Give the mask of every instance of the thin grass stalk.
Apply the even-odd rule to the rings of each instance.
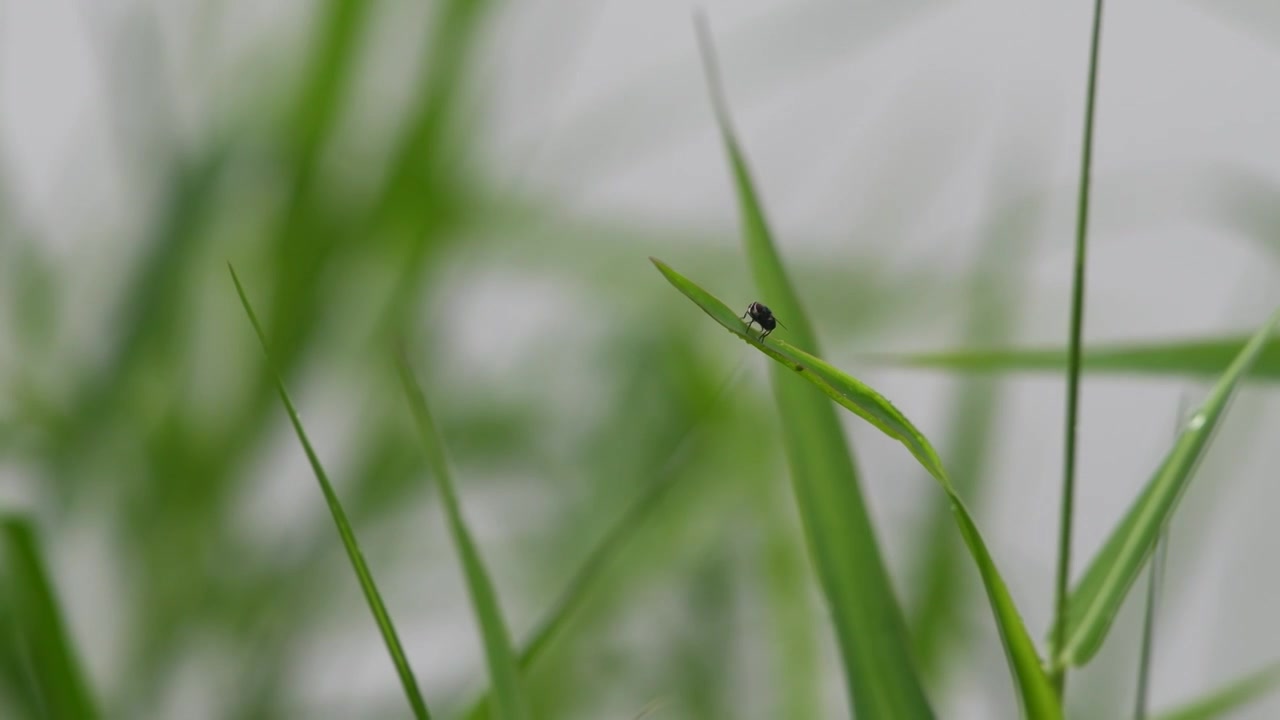
[[[1136,720],[1144,720],[1148,717],[1150,672],[1153,658],[1154,638],[1158,595],[1164,568],[1168,542],[1166,529],[1157,543],[1149,574],[1139,667],[1134,716]]]
[[[299,414],[286,389],[272,353],[263,327],[233,266],[228,262],[228,268],[243,308],[260,343],[267,366],[266,370],[273,378],[275,388],[319,485],[353,569],[398,675],[407,700],[416,720],[430,720],[430,714],[391,618],[364,557],[346,513],[319,458],[302,425]]]
[[[1140,652],[1134,714],[1135,720],[1145,720],[1149,713],[1149,692],[1150,672],[1153,661],[1154,638],[1158,597],[1167,553],[1168,537],[1167,527],[1161,534],[1154,549],[1149,574]],[[1176,439],[1188,410],[1190,402],[1185,394],[1180,401],[1175,420],[1174,435]]]
[[[493,690],[492,701],[494,716],[502,720],[529,720],[532,716],[532,705],[523,683],[519,666],[495,586],[485,566],[478,547],[464,518],[459,496],[451,475],[445,443],[431,414],[424,393],[414,375],[405,347],[401,343],[396,356],[398,372],[431,470],[441,497],[450,533],[457,551],[483,644]]]
[[[1061,647],[1065,638],[1068,588],[1070,576],[1072,533],[1074,507],[1082,334],[1084,315],[1085,272],[1097,79],[1103,0],[1095,0],[1094,7],[1078,200],[1068,361],[1064,453],[1064,465],[1057,569],[1055,582],[1054,647]],[[1051,678],[1059,695],[1064,696],[1066,683],[1066,668],[1057,668]]]

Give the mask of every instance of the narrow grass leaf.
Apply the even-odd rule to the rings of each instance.
[[[1079,182],[1078,187],[1072,290],[1068,342],[1064,423],[1064,443],[1059,532],[1054,590],[1054,616],[1057,621],[1053,630],[1053,641],[1060,645],[1066,629],[1065,620],[1069,590],[1073,541],[1074,513],[1080,385],[1085,295],[1086,268],[1096,96],[1104,0],[1094,0]],[[1053,667],[1050,678],[1059,697],[1065,696],[1066,668]]]
[[[1065,639],[1061,647],[1054,647],[1051,656],[1055,664],[1077,666],[1086,663],[1100,648],[1117,613],[1194,474],[1194,470],[1239,383],[1259,357],[1268,339],[1280,324],[1280,311],[1276,311],[1253,337],[1219,379],[1206,400],[1185,426],[1173,447],[1100,551],[1095,555],[1071,596],[1067,613]]]
[[[530,720],[531,705],[520,677],[519,665],[499,604],[497,595],[473,538],[464,520],[460,503],[453,484],[444,442],[431,417],[425,397],[412,372],[407,358],[402,351],[398,356],[398,368],[404,391],[410,405],[430,467],[438,482],[450,530],[458,552],[482,637],[492,685],[495,716],[501,720]]]
[[[1147,709],[1149,700],[1150,679],[1153,662],[1153,653],[1156,625],[1157,604],[1161,578],[1167,552],[1167,537],[1163,536],[1156,541],[1155,558],[1149,569],[1146,601],[1144,612],[1138,667],[1138,677],[1135,695],[1135,720],[1146,720],[1148,713]]]
[[[76,651],[62,616],[50,576],[30,521],[24,517],[11,515],[0,518],[0,530],[3,534],[5,570],[3,577],[8,610],[12,616],[18,646],[15,650],[24,657],[37,696],[35,700],[42,708],[45,717],[72,720],[90,720],[99,716]]]
[[[1249,341],[1248,335],[1161,342],[1139,343],[1085,349],[1082,367],[1084,373],[1165,376],[1216,377],[1226,370]],[[1062,372],[1066,366],[1067,350],[1060,348],[1025,349],[976,349],[912,354],[863,356],[864,361],[880,365],[984,373],[1029,372]],[[1280,380],[1280,339],[1272,339],[1265,343],[1248,377],[1269,381]]]
[[[397,672],[407,699],[415,717],[421,720],[428,720],[430,715],[391,619],[360,549],[354,532],[343,508],[304,430],[297,412],[280,376],[272,370],[275,387],[316,477],[367,602],[378,626]],[[267,339],[257,316],[233,267],[227,264],[241,302],[259,340],[269,365],[271,360]]]
[[[518,652],[517,663],[521,672],[527,672],[557,638],[561,635],[603,577],[606,568],[624,546],[650,518],[674,484],[677,475],[673,473],[648,486],[639,498],[634,501],[623,516],[596,545],[570,580],[552,607],[538,624]],[[462,716],[468,720],[485,720],[490,717],[489,702],[491,691],[487,690]]]
[[[314,27],[305,75],[300,84],[301,90],[291,123],[296,152],[294,172],[300,176],[294,181],[305,186],[316,165],[316,159],[329,138],[343,105],[343,100],[360,55],[360,36],[374,7],[359,0],[327,0],[317,14],[321,17]]]
[[[941,461],[925,436],[889,401],[871,387],[833,367],[824,361],[773,336],[761,340],[757,335],[750,332],[742,318],[721,301],[659,259],[649,258],[672,285],[733,334],[818,387],[827,396],[872,424],[887,435],[903,444],[930,475],[942,481],[946,476]]]
[[[1280,663],[1275,663],[1258,672],[1221,688],[1204,697],[1155,715],[1155,720],[1211,720],[1227,717],[1229,713],[1263,697],[1280,686]]]
[[[780,367],[771,373],[793,488],[807,540],[836,631],[836,637],[844,665],[846,687],[857,717],[934,717],[914,661],[901,607],[896,599],[861,490],[853,456],[833,407],[810,389],[790,380]],[[711,98],[737,190],[744,243],[758,289],[794,337],[815,348],[816,339],[775,247],[743,154],[732,131],[705,16],[698,14],[695,23]],[[840,395],[808,360],[780,353],[775,357],[829,394]],[[704,310],[749,341],[738,314],[707,295]],[[893,422],[894,414],[876,403],[849,401],[883,423]],[[670,269],[654,261],[670,280],[676,280]]]
[[[678,468],[685,463],[686,448],[694,444],[700,434],[699,427],[714,406],[726,394],[737,379],[735,372],[723,381],[695,420],[679,435],[679,439],[656,471],[657,478],[646,484],[644,490],[631,503],[622,516],[592,548],[551,607],[524,641],[518,651],[518,662],[521,672],[527,673],[548,648],[566,629],[571,621],[603,579],[610,564],[620,555],[623,548],[654,516],[680,476]],[[469,720],[487,720],[491,715],[489,708],[490,690],[486,689],[461,716]]]
[[[0,695],[11,712],[21,717],[39,718],[45,715],[43,698],[32,672],[23,637],[19,629],[19,618],[15,617],[14,610],[11,606],[11,593],[0,590]]]
[[[1155,555],[1148,572],[1148,581],[1138,665],[1138,677],[1135,695],[1135,720],[1145,720],[1149,715],[1148,710],[1150,678],[1154,661],[1154,650],[1157,621],[1158,602],[1168,550],[1168,526],[1157,540],[1155,548]],[[1176,418],[1175,437],[1180,432],[1189,402],[1185,396],[1180,402]]]
[[[813,393],[786,378],[787,373],[775,365],[772,376],[801,513],[836,620],[858,716],[866,717],[921,717],[931,713],[906,638],[905,622],[892,590],[858,484],[852,456],[832,407]],[[1026,716],[1033,718],[1061,718],[1061,705],[1044,672],[1038,654],[977,529],[927,439],[879,393],[814,356],[778,340],[765,341],[751,337],[738,315],[717,299],[655,260],[665,277],[725,327],[822,390],[827,395],[904,444],[949,495],[961,533],[982,575]],[[790,325],[789,334],[816,351],[817,341],[778,253],[744,155],[733,132],[705,17],[698,15],[698,30],[711,97],[737,190],[745,246],[757,286]],[[860,635],[877,623],[885,627],[878,648],[861,641]],[[873,705],[863,702],[855,689],[860,679],[875,694]],[[853,553],[858,565],[832,551]],[[881,618],[860,616],[869,609]],[[861,595],[874,590],[870,603]]]
[[[878,392],[816,357],[772,336],[762,340],[748,331],[745,322],[721,301],[661,261],[650,258],[670,283],[731,333],[814,385],[838,404],[850,410],[905,446],[917,460],[939,483],[948,496],[957,525],[982,578],[1008,658],[1012,674],[1028,718],[1061,718],[1061,707],[1045,673],[1033,642],[977,527],[950,480],[927,438],[898,410]]]

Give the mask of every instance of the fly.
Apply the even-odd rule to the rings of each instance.
[[[748,320],[747,326],[748,332],[753,324],[760,324],[762,331],[759,337],[761,339],[766,337],[780,324],[768,307],[758,302],[752,302],[748,307],[741,319]]]

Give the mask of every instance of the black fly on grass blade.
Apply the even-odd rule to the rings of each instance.
[[[761,340],[769,335],[779,323],[770,309],[766,306],[758,302],[752,302],[748,307],[741,319],[748,320],[747,327],[749,332],[753,323],[757,323],[761,326],[762,331],[759,337]]]

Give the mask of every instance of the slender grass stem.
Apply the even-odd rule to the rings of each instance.
[[[1094,6],[1078,200],[1069,345],[1062,495],[1058,559],[1055,586],[1055,619],[1053,645],[1059,649],[1065,640],[1068,586],[1071,562],[1072,529],[1074,505],[1082,334],[1084,312],[1085,272],[1096,93],[1103,0],[1095,0]],[[1056,667],[1051,679],[1060,696],[1065,693],[1066,667]]]
[[[277,370],[264,329],[233,266],[228,262],[228,267],[240,301],[260,343],[278,394],[319,485],[353,569],[401,682],[404,693],[416,720],[430,720],[430,714],[391,618],[364,557],[347,515],[304,429],[299,415],[285,387],[283,378]]]
[[[1140,652],[1134,714],[1135,720],[1145,720],[1148,716],[1150,674],[1153,661],[1154,639],[1158,599],[1166,559],[1168,540],[1168,528],[1166,528],[1157,540],[1149,570],[1147,592]],[[1180,432],[1187,414],[1190,400],[1184,395],[1180,401],[1175,418],[1174,435],[1175,439]]]
[[[1138,720],[1144,720],[1148,717],[1149,683],[1153,654],[1155,626],[1158,596],[1167,550],[1168,540],[1167,534],[1161,536],[1157,543],[1149,574],[1140,658],[1134,717]]]

